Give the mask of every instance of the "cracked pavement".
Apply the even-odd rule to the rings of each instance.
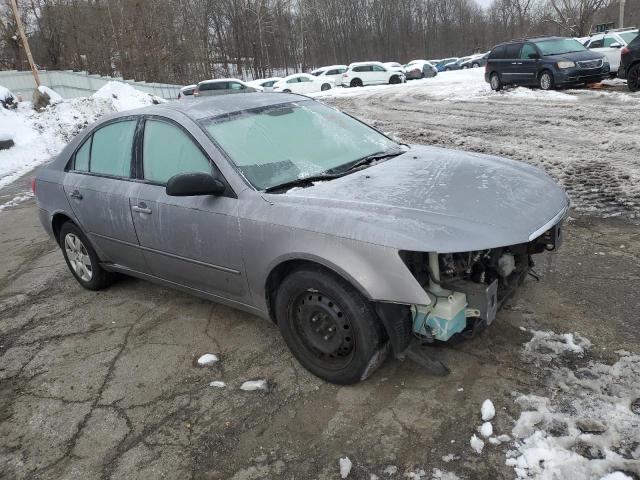
[[[509,433],[519,413],[511,392],[546,394],[543,372],[520,360],[521,345],[532,336],[519,327],[579,333],[594,344],[586,359],[614,362],[616,349],[640,352],[637,312],[640,283],[640,233],[637,225],[622,217],[606,219],[577,216],[569,221],[562,251],[540,257],[536,269],[542,278],[539,283],[529,278],[490,328],[470,341],[431,349],[453,372],[445,378],[429,377],[412,363],[389,360],[366,382],[348,388],[329,385],[307,373],[290,355],[275,326],[253,316],[150,283],[125,277],[103,292],[81,290],[67,269],[60,250],[40,227],[34,200],[0,212],[0,377],[0,479],[183,479],[338,478],[338,459],[346,455],[354,462],[350,478],[399,478],[414,468],[448,470],[466,479],[514,478],[513,470],[505,465],[505,446],[487,446],[481,457],[472,453],[468,442],[480,422],[479,410],[483,399],[492,398],[498,412],[493,426],[496,434]],[[246,392],[238,389],[244,380],[268,378],[270,391]],[[220,356],[220,362],[202,369],[194,364],[199,355],[210,352]],[[26,178],[9,187],[18,191],[28,190]],[[388,464],[399,467],[395,477],[382,474]],[[225,380],[227,388],[208,387],[212,380]],[[446,464],[441,457],[450,453],[462,457]]]

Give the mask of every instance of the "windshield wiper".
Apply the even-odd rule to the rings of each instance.
[[[361,158],[349,164],[334,168],[327,171],[327,173],[338,173],[343,174],[347,172],[352,171],[362,166],[367,165],[377,160],[395,157],[405,152],[401,151],[395,151],[393,152],[378,152]]]
[[[324,181],[334,179],[339,177],[343,175],[337,174],[326,174],[326,173],[299,178],[279,184],[265,188],[264,192],[268,193],[273,191],[286,190],[298,186],[308,186],[317,181]]]

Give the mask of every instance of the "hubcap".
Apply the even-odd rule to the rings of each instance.
[[[491,85],[494,90],[496,90],[498,87],[498,80],[499,80],[497,75],[493,75],[491,78]]]
[[[72,233],[68,233],[65,237],[65,242],[64,240],[66,254],[72,268],[78,277],[85,282],[89,282],[92,277],[92,267],[91,260],[85,247],[79,237]]]
[[[547,74],[543,74],[541,78],[541,86],[544,90],[548,90],[550,88],[551,80],[549,75]]]
[[[292,304],[292,310],[295,320],[295,327],[297,335],[306,348],[310,352],[317,358],[332,364],[340,364],[350,361],[355,345],[351,323],[338,304],[329,297],[319,292],[311,292],[307,291],[296,298]]]

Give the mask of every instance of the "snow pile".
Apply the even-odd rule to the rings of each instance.
[[[548,385],[551,391],[550,398],[531,395],[520,396],[516,400],[523,410],[513,429],[513,435],[518,439],[513,450],[507,452],[507,465],[513,466],[518,478],[539,479],[566,478],[578,478],[582,479],[621,478],[624,472],[640,475],[640,417],[632,411],[632,405],[640,395],[640,355],[624,354],[613,366],[591,361],[585,367],[574,370],[565,367],[547,368]],[[584,351],[570,346],[571,342],[557,341],[570,350],[578,352]]]
[[[203,355],[198,358],[197,363],[200,366],[206,366],[211,365],[217,362],[218,362],[218,357],[214,354],[213,354],[208,353]]]
[[[493,434],[493,427],[491,423],[492,422],[484,422],[479,428],[478,430],[482,437],[487,438],[491,437]]]
[[[565,357],[569,355],[574,355],[582,357],[586,350],[590,348],[591,344],[589,340],[576,333],[557,334],[552,331],[532,331],[533,337],[524,347],[522,355],[527,362],[538,365],[542,363],[549,363],[560,357]]]
[[[494,418],[495,414],[495,408],[491,400],[490,399],[486,399],[483,403],[481,409],[481,416],[482,420],[486,422],[491,420]]]
[[[348,476],[350,472],[352,467],[352,463],[348,457],[344,457],[346,458],[340,458],[339,461],[339,469],[341,478],[344,479]]]
[[[483,449],[485,445],[484,441],[482,440],[474,434],[471,438],[470,441],[470,445],[474,452],[478,453],[476,454],[481,454]]]
[[[46,86],[42,85],[38,87],[38,91],[42,94],[45,95],[49,98],[49,105],[54,105],[62,102],[63,100],[62,96],[60,96],[57,92]]]
[[[139,108],[152,104],[162,103],[166,101],[159,98],[137,90],[130,85],[122,82],[111,81],[106,84],[91,96],[95,99],[102,99],[110,101],[115,111],[122,111]]]
[[[34,111],[29,102],[21,102],[16,110],[7,110],[0,107],[0,132],[13,138],[16,145],[8,150],[0,151],[0,189],[54,156],[77,134],[89,124],[106,114],[157,103],[158,99],[134,89],[129,85],[116,82],[110,82],[92,96],[61,101],[44,109],[39,113]]]

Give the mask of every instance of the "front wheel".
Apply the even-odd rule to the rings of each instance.
[[[286,277],[278,289],[275,308],[276,318],[284,339],[293,354],[302,365],[313,374],[329,382],[339,384],[354,384],[366,378],[385,360],[387,350],[384,344],[386,340],[383,328],[371,304],[352,286],[339,276],[320,268],[304,268],[295,271]]]
[[[351,80],[350,85],[352,87],[362,87],[363,85],[363,83],[361,79],[356,79],[358,78]]]
[[[321,87],[321,91],[326,91],[330,89],[331,89],[331,85],[327,83],[323,83]]]
[[[635,92],[640,90],[640,63],[637,63],[631,67],[628,71],[627,76],[627,82],[628,88],[631,92]]]
[[[543,71],[545,72],[542,72],[539,78],[539,87],[543,90],[547,91],[548,90],[552,90],[554,87],[554,79],[552,74],[548,71]]]
[[[100,290],[112,284],[116,276],[114,273],[108,272],[100,266],[98,257],[95,251],[82,231],[72,222],[68,221],[61,228],[59,236],[59,242],[66,262],[71,272],[81,286],[89,290]]]
[[[472,68],[478,68],[481,66],[477,63],[473,63],[472,66]]]
[[[500,91],[503,87],[502,83],[498,74],[496,73],[492,73],[490,77],[490,85],[492,90],[496,91]]]
[[[401,78],[395,75],[389,79],[389,84],[397,84],[401,83]]]
[[[285,89],[284,88],[283,93],[291,93],[291,90],[289,89]]]
[[[462,66],[462,69],[466,69],[470,68],[466,65]]]

